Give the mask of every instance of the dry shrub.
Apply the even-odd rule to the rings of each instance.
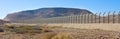
[[[69,35],[71,34],[65,33],[58,33],[58,34],[51,38],[52,39],[71,39],[73,38]]]
[[[53,32],[50,33],[46,33],[40,34],[39,39],[50,39],[57,34]]]
[[[22,37],[16,34],[17,35],[13,35],[8,39],[22,39]]]
[[[51,28],[64,28],[61,26],[48,26]]]
[[[0,28],[0,32],[4,32],[4,30]]]
[[[41,26],[41,28],[53,29],[54,28],[62,28],[62,26]]]
[[[59,34],[52,32],[48,32],[50,33],[44,33],[39,35],[39,39],[71,39],[73,38],[69,35],[71,34],[65,33],[57,33]]]

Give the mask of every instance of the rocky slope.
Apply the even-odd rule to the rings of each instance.
[[[9,21],[10,21],[14,22],[12,21],[25,20],[38,18],[48,18],[53,17],[66,16],[74,15],[87,14],[91,14],[93,13],[89,11],[84,9],[70,8],[41,8],[39,9],[33,10],[29,10],[25,11],[17,12],[10,14],[9,14],[3,19]]]

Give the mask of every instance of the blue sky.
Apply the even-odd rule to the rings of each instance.
[[[91,11],[95,13],[95,12],[99,12],[112,11],[119,11],[120,9],[120,0],[0,0],[0,19],[4,18],[6,15],[11,13],[25,10],[31,10],[40,8],[51,7],[62,7],[75,8],[86,9]]]

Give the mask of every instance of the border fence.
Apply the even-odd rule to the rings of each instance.
[[[79,23],[77,24],[81,23],[79,24],[92,23],[120,23],[120,10],[119,12],[115,11],[111,12],[105,12],[103,13],[99,12],[101,13],[88,14],[75,15],[69,16],[53,17],[51,18],[40,18],[38,21],[38,19],[30,22],[35,22],[43,24],[41,23],[45,24],[43,23],[47,24],[52,23]]]

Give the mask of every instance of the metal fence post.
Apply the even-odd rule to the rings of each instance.
[[[82,19],[83,21],[82,21],[84,25],[84,14],[83,13]]]
[[[92,23],[93,19],[92,21],[92,14],[90,14],[90,21],[91,19],[90,23]]]
[[[95,22],[96,24],[96,19],[97,13],[95,15]]]
[[[86,14],[86,23],[88,23],[88,14]]]
[[[118,17],[118,23],[120,23],[120,12],[119,10]]]
[[[73,22],[73,16],[71,16],[71,25]]]
[[[88,13],[86,16],[86,23],[88,23]]]
[[[81,15],[81,23],[83,23],[83,15]]]
[[[71,25],[72,24],[72,20],[70,15],[69,17]]]
[[[77,14],[75,17],[76,22],[75,20],[75,23],[77,23]]]
[[[69,20],[67,15],[66,18],[66,23],[68,23],[68,19]]]
[[[74,14],[72,17],[72,24],[74,24]]]
[[[78,25],[78,14],[76,18],[77,18],[76,24],[77,23]]]
[[[86,23],[86,14],[84,14],[84,23]]]
[[[93,22],[94,18],[94,14],[91,14],[91,23],[94,23],[94,20]]]
[[[82,23],[82,15],[80,15],[80,23]]]
[[[115,10],[113,13],[113,25],[115,22],[115,18],[114,20],[115,14],[114,16]]]
[[[101,23],[100,20],[101,22],[100,18],[101,20],[101,15],[100,17],[101,13],[100,11],[99,16],[99,23]]]
[[[90,15],[89,13],[87,17],[88,17],[87,21],[88,19],[88,24],[90,20],[89,19],[89,15]]]
[[[105,23],[105,13],[107,12],[104,12],[103,15],[103,23]]]
[[[80,15],[78,15],[78,23],[80,23]]]
[[[63,24],[65,24],[65,22],[66,18],[64,16],[63,18]]]
[[[110,19],[109,18],[110,12],[108,12],[108,24],[109,22]]]

